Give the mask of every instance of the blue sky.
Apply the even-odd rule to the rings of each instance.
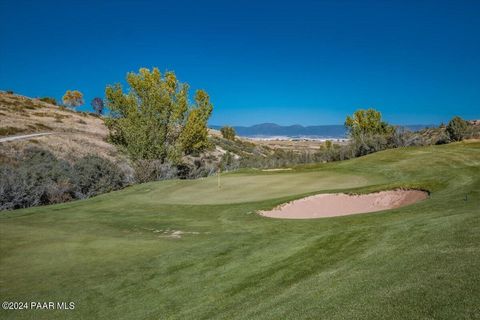
[[[381,111],[389,122],[399,124],[438,123],[459,115],[467,119],[480,118],[480,1],[365,0],[293,1],[126,1],[48,1],[0,0],[0,89],[9,89],[28,96],[54,96],[59,100],[66,89],[78,89],[84,93],[88,105],[93,96],[102,96],[106,85],[124,81],[126,72],[156,66],[162,71],[173,70],[181,80],[189,83],[193,89],[202,88],[208,91],[214,104],[211,124],[248,125],[265,122],[284,124],[342,124],[346,115],[359,108],[373,107]]]

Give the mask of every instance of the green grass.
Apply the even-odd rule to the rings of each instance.
[[[194,181],[172,181],[144,184],[83,201],[2,213],[0,217],[0,295],[2,301],[74,301],[77,307],[72,311],[0,311],[0,318],[41,319],[416,319],[480,319],[480,142],[429,147],[391,150],[344,162],[300,167],[291,172],[267,173],[252,170],[221,176],[222,188],[218,191],[216,177]],[[254,212],[309,193],[343,190],[365,192],[397,187],[412,187],[431,190],[431,198],[414,205],[391,211],[314,220],[282,220],[259,217]],[[180,238],[171,237],[173,231],[184,231]]]
[[[164,204],[228,204],[257,201],[316,191],[359,187],[367,185],[376,180],[381,181],[381,177],[377,178],[371,177],[363,177],[359,175],[336,173],[331,171],[319,170],[308,172],[296,171],[292,173],[269,173],[251,170],[253,171],[220,175],[220,190],[218,186],[218,177],[210,177],[205,179],[191,180],[173,180],[160,183],[150,183],[135,186],[124,191],[123,195],[134,196],[141,203],[147,202],[151,205]]]

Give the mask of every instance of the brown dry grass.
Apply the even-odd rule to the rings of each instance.
[[[37,146],[49,150],[59,157],[70,161],[88,154],[95,154],[116,162],[125,162],[126,158],[119,153],[116,147],[107,142],[108,131],[101,117],[81,112],[76,112],[34,99],[12,94],[0,93],[0,136],[7,136],[34,133],[52,132],[54,134],[29,139],[4,142],[0,144],[0,158],[14,158],[24,149],[33,146]]]

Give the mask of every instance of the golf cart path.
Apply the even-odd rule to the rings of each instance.
[[[23,135],[12,136],[0,138],[0,143],[5,142],[23,139],[27,139],[36,137],[54,134],[53,132],[49,132],[45,133],[38,133]]]

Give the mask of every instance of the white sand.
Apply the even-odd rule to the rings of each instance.
[[[393,190],[361,195],[333,194],[320,194],[293,201],[279,206],[269,211],[259,211],[260,214],[267,217],[291,219],[304,219],[339,216],[379,211],[397,208],[415,203],[428,198],[428,193],[423,191],[415,190]]]

